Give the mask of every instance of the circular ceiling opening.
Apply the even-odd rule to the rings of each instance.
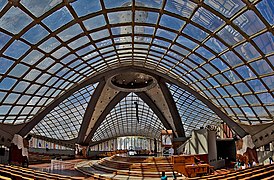
[[[124,72],[115,75],[110,78],[110,84],[115,88],[121,91],[132,92],[136,92],[145,91],[155,86],[156,84],[156,79],[153,77],[149,75],[143,73],[137,72]]]

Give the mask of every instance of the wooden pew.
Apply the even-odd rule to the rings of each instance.
[[[0,175],[0,180],[13,180],[11,178],[3,176]]]
[[[252,176],[244,178],[243,180],[254,180],[266,178],[270,176],[274,175],[274,169],[270,170],[267,170],[263,172],[259,173],[254,173]]]
[[[56,175],[44,172],[32,170],[31,169],[15,166],[8,166],[4,168],[4,169],[12,172],[16,174],[18,174],[25,177],[35,179],[42,179],[40,180],[47,179],[58,179]]]
[[[9,177],[17,179],[32,179],[43,180],[47,179],[66,180],[73,179],[75,180],[84,179],[84,177],[74,177],[57,174],[48,173],[48,172],[37,171],[32,169],[20,167],[18,166],[14,166],[0,165],[0,175],[6,175]]]
[[[211,180],[220,179],[229,180],[248,179],[261,179],[265,176],[271,176],[274,174],[271,174],[272,169],[274,169],[274,165],[260,165],[255,167],[233,171],[229,173],[217,175],[213,175],[203,176],[199,178],[202,179],[207,179]],[[188,178],[191,179],[200,179],[198,178]]]
[[[13,171],[13,172],[1,169],[0,171],[0,175],[2,175],[2,176],[10,178],[14,180],[34,180],[34,178],[31,178],[20,175],[18,171],[18,173],[15,171]]]
[[[274,175],[272,175],[272,176],[261,179],[263,180],[274,180]]]

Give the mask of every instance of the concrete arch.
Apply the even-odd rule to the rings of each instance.
[[[233,129],[240,137],[244,137],[247,133],[240,125],[233,120],[226,114],[212,103],[211,101],[207,99],[184,83],[180,82],[180,81],[169,76],[156,71],[155,70],[142,67],[134,66],[125,66],[123,67],[117,68],[107,71],[100,73],[98,73],[76,85],[71,88],[65,93],[61,96],[57,97],[48,107],[43,110],[29,122],[25,124],[25,125],[18,133],[22,136],[24,136],[37,124],[53,109],[61,102],[67,98],[74,93],[74,92],[87,85],[101,81],[104,81],[105,75],[109,76],[122,71],[127,71],[127,70],[146,73],[151,75],[154,76],[158,76],[162,78],[165,82],[173,83],[192,94],[198,99],[208,106],[211,110],[217,114],[221,119],[229,125],[229,127]]]

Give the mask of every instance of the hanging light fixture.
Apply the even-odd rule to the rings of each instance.
[[[139,119],[138,110],[138,103],[136,102],[134,102],[136,110],[136,113],[137,123],[139,123]]]

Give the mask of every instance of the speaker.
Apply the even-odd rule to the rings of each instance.
[[[264,144],[264,150],[266,151],[270,151],[270,144],[266,144],[265,146]]]
[[[32,135],[28,134],[26,138],[25,139],[29,141],[32,137]]]
[[[5,156],[5,148],[0,148],[0,156]]]

